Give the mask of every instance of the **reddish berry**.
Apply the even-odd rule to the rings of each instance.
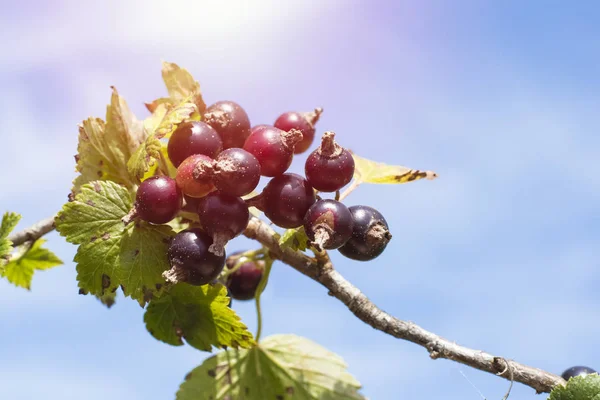
[[[140,218],[146,221],[156,224],[163,224],[172,220],[180,210],[182,206],[182,194],[176,184],[175,180],[165,176],[154,176],[147,179],[141,183],[136,194],[136,211]]]
[[[322,192],[334,192],[340,189],[351,181],[354,173],[355,165],[354,160],[350,152],[337,144],[334,139],[335,134],[332,132],[326,132],[323,136],[321,146],[309,155],[305,164],[305,172],[307,179],[314,188]]]
[[[191,121],[180,124],[170,137],[167,149],[169,158],[176,168],[188,157],[195,154],[202,154],[214,159],[222,150],[223,144],[219,135],[211,126],[203,122],[197,121]]]
[[[293,157],[295,144],[302,140],[302,135],[300,131],[294,130],[287,132],[269,125],[259,125],[252,128],[252,132],[244,144],[244,149],[255,156],[259,163],[262,176],[273,177],[283,174],[290,167]]]
[[[243,108],[238,104],[232,101],[220,101],[207,108],[202,119],[214,128],[222,139],[224,149],[236,147],[241,148],[250,134],[250,122],[247,114]]]
[[[299,154],[305,152],[311,145],[314,139],[315,133],[315,125],[319,118],[322,112],[322,108],[317,108],[312,112],[307,113],[293,112],[288,112],[284,113],[278,117],[274,124],[275,127],[285,131],[296,129],[302,132],[303,137],[301,141],[295,145],[294,153]]]
[[[211,166],[215,161],[207,156],[200,154],[196,154],[187,158],[181,163],[177,169],[176,181],[178,186],[185,195],[198,198],[203,197],[215,189],[212,179],[210,177],[206,178],[201,175],[197,174],[198,165],[203,165],[205,164]]]

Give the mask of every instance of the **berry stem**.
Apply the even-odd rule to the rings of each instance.
[[[338,196],[340,197],[335,199],[339,201],[341,202],[342,201],[351,193],[362,183],[363,183],[361,179],[359,179],[355,178],[345,191]]]
[[[127,214],[121,219],[124,224],[127,225],[132,222],[132,221],[138,217],[138,211],[136,206],[134,205],[128,214]]]
[[[210,178],[214,174],[215,168],[214,162],[210,162],[206,160],[199,160],[195,165],[192,174],[193,178],[197,180],[205,180]]]
[[[313,110],[314,111],[304,113],[304,116],[310,124],[314,127],[315,124],[319,121],[320,117],[323,112],[323,108],[319,107],[318,107]]]
[[[303,140],[303,135],[301,131],[297,129],[292,129],[288,131],[282,131],[282,142],[284,146],[290,149],[293,149],[297,143],[298,143]]]
[[[335,138],[335,132],[328,131],[323,134],[322,139],[321,145],[319,149],[319,154],[325,157],[330,158],[334,158],[338,156],[343,152],[343,148],[336,143]]]
[[[323,249],[329,242],[331,239],[332,230],[328,226],[323,224],[318,224],[314,229],[314,234],[315,240],[311,243],[320,253]]]
[[[188,277],[189,273],[185,270],[177,266],[173,266],[170,270],[163,272],[162,275],[168,283],[172,284],[176,284],[179,282],[185,282]]]
[[[220,232],[213,235],[213,244],[209,246],[208,251],[218,256],[223,256],[225,252],[225,246],[229,240],[233,239],[233,235],[226,233],[222,233]]]
[[[392,239],[392,235],[387,228],[380,223],[377,223],[371,227],[367,233],[367,244],[384,242],[387,243]]]
[[[259,342],[262,331],[262,316],[261,303],[260,301],[262,293],[267,285],[273,262],[273,260],[267,255],[265,255],[265,267],[263,275],[261,280],[256,290],[255,298],[257,318],[257,331],[255,337],[256,342]]]

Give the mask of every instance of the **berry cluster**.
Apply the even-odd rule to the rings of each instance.
[[[181,123],[168,139],[167,152],[170,161],[178,169],[174,178],[162,175],[154,176],[142,182],[137,192],[135,211],[138,217],[153,224],[167,224],[183,210],[198,215],[199,224],[180,232],[173,238],[168,251],[168,258],[172,269],[164,274],[167,279],[201,285],[214,281],[222,272],[226,261],[224,247],[228,241],[238,236],[246,229],[250,216],[249,207],[253,206],[261,210],[276,225],[283,228],[297,228],[303,226],[312,244],[318,251],[335,249],[348,258],[363,261],[372,260],[381,254],[391,238],[387,223],[379,211],[367,206],[347,207],[339,201],[319,198],[316,193],[336,193],[351,181],[354,174],[354,160],[350,152],[336,143],[333,132],[324,133],[320,146],[307,157],[305,165],[305,177],[287,171],[295,154],[305,152],[313,142],[315,135],[315,125],[322,111],[318,109],[310,113],[288,112],[281,115],[273,125],[259,125],[251,127],[248,116],[242,107],[232,101],[220,101],[208,107],[201,121],[192,120]],[[227,285],[233,298],[242,299],[252,298],[262,275],[262,267],[256,262],[250,260],[228,276]],[[261,176],[271,178],[260,194],[247,200],[241,198],[252,193],[258,186]]]

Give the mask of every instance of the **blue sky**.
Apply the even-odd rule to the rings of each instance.
[[[161,58],[187,67],[201,83],[207,103],[229,98],[245,106],[253,123],[272,123],[282,111],[325,107],[318,131],[333,130],[342,144],[367,158],[439,172],[440,179],[399,186],[363,186],[346,203],[374,205],[386,216],[395,237],[384,255],[370,263],[353,262],[333,254],[337,268],[383,309],[460,343],[558,373],[576,363],[600,368],[598,307],[600,212],[599,124],[600,6],[595,2],[523,1],[291,1],[259,0],[227,6],[219,2],[99,2],[95,4],[64,0],[45,2],[37,0],[3,5],[0,70],[0,114],[2,143],[0,209],[23,213],[22,228],[57,211],[66,200],[73,174],[78,122],[90,115],[102,116],[114,84],[140,117],[145,116],[142,103],[164,94],[160,73]],[[206,355],[188,347],[174,348],[155,340],[145,331],[140,306],[122,299],[109,311],[91,297],[78,296],[72,259],[76,249],[52,233],[48,244],[67,264],[35,276],[31,293],[0,281],[0,398],[14,399],[171,399],[186,373],[201,363]],[[321,287],[286,266],[277,264],[264,297],[265,334],[294,333],[306,336],[343,356],[371,399],[476,399],[480,397],[461,372],[488,398],[501,398],[507,387],[507,381],[443,360],[433,361],[416,345],[396,340],[361,323]],[[252,302],[233,305],[253,331],[256,325]],[[530,388],[515,384],[511,400],[538,398]],[[253,245],[241,238],[230,245],[232,250]],[[292,169],[302,171],[303,159],[297,158]]]

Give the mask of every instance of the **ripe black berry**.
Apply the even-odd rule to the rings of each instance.
[[[259,284],[263,275],[264,265],[264,261],[261,260],[255,261],[247,259],[236,259],[232,260],[227,260],[227,268],[232,269],[239,262],[243,262],[239,269],[228,276],[226,285],[232,298],[238,300],[250,300],[254,298]]]
[[[305,164],[305,170],[306,178],[315,189],[324,192],[334,192],[340,189],[351,181],[354,173],[355,165],[354,160],[350,152],[337,144],[334,139],[335,134],[332,132],[325,132],[323,136],[321,146],[309,155]]]
[[[274,124],[275,127],[285,131],[296,129],[302,132],[303,137],[301,141],[295,145],[294,153],[299,154],[305,152],[311,145],[314,139],[315,133],[315,125],[319,118],[322,112],[322,108],[317,108],[312,112],[307,113],[293,112],[288,112],[284,113],[278,117]]]
[[[272,179],[266,186],[261,194],[255,198],[249,200],[249,204],[254,206],[263,211],[268,218],[275,224],[283,228],[296,228],[302,225],[306,214],[311,205],[315,203],[316,197],[313,189],[308,182],[302,177],[296,174],[291,173],[287,173]]]
[[[236,147],[241,148],[250,134],[251,125],[247,114],[243,108],[238,104],[232,101],[220,101],[207,108],[202,120],[212,126],[218,133],[222,140],[224,149]]]
[[[188,157],[195,154],[202,154],[214,159],[222,150],[223,146],[222,141],[216,130],[206,123],[198,121],[192,121],[181,123],[173,133],[169,140],[167,149],[169,158],[176,168]]]
[[[235,196],[243,196],[252,192],[258,185],[260,178],[260,165],[258,161],[252,154],[241,148],[231,148],[223,151],[217,158],[214,173],[214,184],[219,191]]]
[[[596,373],[597,372],[593,369],[588,367],[582,366],[574,366],[564,371],[561,375],[563,379],[568,380],[573,377],[582,375],[584,376],[589,374]]]
[[[182,206],[182,194],[174,180],[165,176],[155,176],[147,179],[141,183],[136,194],[136,211],[138,216],[144,220],[156,224],[163,224],[172,220],[180,210]]]
[[[218,255],[224,254],[224,247],[227,242],[242,233],[246,228],[250,217],[248,207],[245,202],[241,198],[218,192],[213,192],[202,199],[198,206],[198,214],[203,230],[213,237],[213,243],[208,250]]]
[[[261,175],[269,177],[274,177],[282,174],[290,167],[293,157],[295,144],[302,140],[302,133],[298,130],[293,129],[287,132],[269,125],[259,125],[252,128],[251,134],[246,141],[244,145],[244,149],[255,156],[260,165]]]
[[[176,179],[177,185],[186,196],[199,198],[203,197],[215,189],[211,176],[206,177],[201,175],[198,175],[196,171],[199,164],[201,165],[205,164],[209,166],[212,166],[214,162],[210,157],[200,154],[196,154],[187,158],[181,163],[177,169]]]
[[[179,232],[172,240],[168,250],[168,259],[172,268],[163,274],[167,280],[174,282],[186,282],[193,285],[204,285],[216,279],[223,269],[225,264],[225,254],[217,255],[209,251],[209,247],[213,244],[213,239],[200,229],[196,228],[192,228]]]
[[[319,200],[311,206],[304,218],[304,227],[308,237],[319,250],[324,249],[337,249],[346,243],[352,235],[353,231],[353,221],[352,214],[343,203],[333,200]]]
[[[380,255],[385,249],[392,237],[385,219],[378,211],[370,207],[360,205],[349,207],[349,210],[352,215],[353,221],[353,231],[352,236],[343,246],[338,249],[340,253],[349,258],[360,261],[368,261],[374,259]]]

